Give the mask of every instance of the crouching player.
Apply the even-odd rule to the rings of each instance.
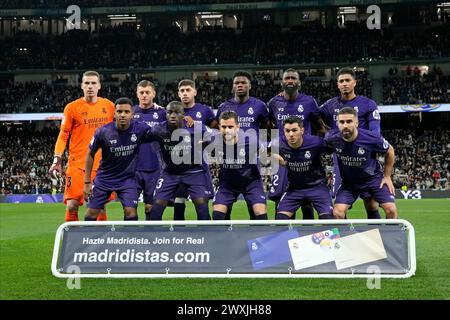
[[[338,131],[329,131],[326,136],[325,140],[335,151],[340,172],[342,179],[342,183],[337,191],[335,203],[333,211],[335,218],[344,219],[350,206],[355,202],[358,196],[365,195],[372,197],[378,202],[385,212],[387,218],[397,218],[397,210],[394,199],[394,187],[391,178],[395,157],[395,153],[393,148],[384,138],[373,132],[358,127],[358,118],[357,111],[350,107],[343,107],[338,114]],[[384,169],[384,173],[381,165],[377,159],[377,153],[385,154]]]
[[[247,138],[241,129],[239,131],[238,115],[233,111],[223,111],[219,118],[219,122],[220,134],[209,147],[211,146],[220,165],[219,182],[219,186],[214,198],[213,213],[213,220],[225,220],[227,211],[237,199],[241,193],[247,203],[247,207],[252,209],[257,220],[267,220],[266,198],[258,165],[258,154],[257,137],[251,137]]]
[[[285,220],[290,219],[299,207],[305,202],[311,202],[318,214],[320,219],[333,219],[332,210],[332,202],[330,193],[326,183],[326,175],[321,160],[321,154],[333,152],[319,136],[305,135],[302,120],[296,116],[289,116],[283,123],[284,137],[281,137],[279,143],[279,154],[272,153],[272,156],[279,161],[279,163],[287,168],[288,186],[286,191],[282,196],[278,205],[276,219],[279,220]]]

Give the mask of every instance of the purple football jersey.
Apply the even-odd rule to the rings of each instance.
[[[208,141],[213,131],[202,124],[195,123],[193,127],[187,127],[185,121],[183,128],[173,131],[170,130],[167,122],[164,122],[151,128],[151,130],[154,140],[158,142],[161,154],[161,158],[163,162],[162,169],[170,174],[183,174],[204,171],[208,168],[203,159],[203,145],[198,141]]]
[[[126,130],[122,131],[117,129],[115,122],[109,123],[97,129],[90,143],[89,147],[91,151],[95,152],[100,148],[102,151],[102,158],[95,180],[95,184],[105,184],[110,187],[119,188],[129,179],[134,179],[136,168],[136,160],[138,152],[138,147],[141,142],[150,141],[151,137],[151,128],[145,123],[135,121],[131,121],[130,127]]]
[[[211,146],[212,146],[216,152],[216,158],[218,161],[220,169],[219,176],[220,185],[225,185],[233,189],[239,189],[255,180],[261,180],[258,163],[258,152],[260,148],[257,143],[253,143],[241,135],[237,143],[229,145],[225,143],[221,134],[220,134],[213,137],[215,138]]]
[[[358,135],[354,142],[345,142],[341,136],[340,132],[336,130],[330,131],[326,135],[325,140],[333,149],[336,155],[340,173],[343,183],[360,184],[369,181],[373,178],[378,178],[383,176],[383,170],[381,165],[377,159],[376,153],[384,154],[389,150],[390,143],[382,137],[371,131],[363,129],[358,129]]]
[[[303,144],[298,148],[293,148],[289,146],[285,139],[280,139],[279,152],[280,156],[285,160],[288,173],[288,182],[289,188],[307,188],[324,182],[326,178],[325,172],[321,160],[321,153],[330,153],[332,151],[321,137],[309,135],[303,135]]]
[[[199,122],[205,125],[210,125],[210,124],[215,118],[215,117],[214,113],[210,107],[199,103],[195,103],[192,108],[186,108],[185,106],[184,110],[185,116],[190,116],[195,122]]]
[[[319,117],[319,112],[316,100],[311,96],[299,93],[294,101],[287,100],[284,96],[274,96],[268,103],[270,119],[280,131],[280,136],[283,136],[283,121],[290,116],[297,116],[303,120],[303,125],[305,129],[305,134],[312,134],[311,125],[312,122]]]
[[[320,114],[326,124],[330,126],[331,129],[337,129],[337,118],[339,110],[346,106],[353,107],[358,112],[359,128],[369,130],[381,135],[380,122],[381,119],[376,102],[364,96],[356,96],[355,98],[349,101],[343,100],[339,97],[335,97],[325,102],[319,109]]]
[[[250,97],[246,102],[242,103],[237,102],[234,98],[228,100],[224,102],[219,106],[218,111],[216,115],[218,120],[221,113],[225,111],[233,111],[237,113],[238,117],[238,121],[241,129],[244,131],[251,129],[255,130],[258,134],[260,126],[260,123],[264,123],[268,121],[269,117],[267,108],[266,104],[262,101],[254,97]]]
[[[139,147],[139,151],[137,161],[137,171],[151,171],[158,170],[160,166],[156,148],[154,143],[142,143]],[[158,105],[154,104],[152,108],[144,109],[138,106],[134,106],[134,120],[144,122],[151,126],[166,121],[166,110]]]

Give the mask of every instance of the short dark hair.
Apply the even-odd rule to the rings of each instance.
[[[238,120],[238,116],[236,112],[232,111],[225,111],[221,113],[219,117],[219,123],[221,119],[222,120],[225,120],[234,119],[237,125],[239,123]]]
[[[118,105],[124,104],[128,104],[132,107],[133,107],[133,103],[132,100],[126,97],[121,97],[114,101],[116,102],[114,103],[115,107]]]
[[[196,89],[196,86],[194,81],[189,79],[184,79],[180,81],[179,80],[178,87],[179,89],[182,86],[189,86],[195,89]]]
[[[152,87],[155,92],[156,92],[156,88],[153,82],[143,79],[145,80],[141,80],[137,85],[137,87],[145,87],[149,86]]]
[[[235,81],[233,80],[237,77],[246,77],[249,81],[250,82],[252,81],[252,77],[250,73],[246,71],[240,70],[238,71],[236,71],[233,75],[232,80]]]
[[[338,115],[338,116],[344,114],[351,114],[355,116],[356,118],[357,116],[357,111],[352,107],[348,106],[344,106],[343,108],[339,110]]]
[[[351,68],[345,67],[347,68],[343,68],[339,69],[336,75],[336,79],[337,78],[341,75],[343,74],[347,74],[351,75],[353,79],[356,79],[356,75],[353,69]]]
[[[286,69],[283,73],[283,77],[284,75],[285,74],[289,72],[296,73],[299,77],[299,73],[296,69],[292,68],[290,68]]]
[[[296,116],[288,116],[283,122],[283,128],[285,124],[291,124],[298,123],[299,127],[302,128],[303,126],[303,121],[300,117]]]
[[[179,101],[176,100],[172,101],[167,104],[166,109],[168,109],[170,107],[175,107],[180,108],[184,113],[184,107],[182,103]]]

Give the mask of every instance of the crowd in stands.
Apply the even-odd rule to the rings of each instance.
[[[0,133],[2,137],[0,141],[0,194],[28,194],[62,192],[64,187],[63,182],[48,175],[48,170],[53,158],[53,149],[59,130],[54,123],[43,128],[37,129],[32,126],[0,126]],[[432,190],[450,190],[450,130],[415,130],[395,129],[393,130],[384,130],[383,135],[394,147],[396,151],[396,160],[393,177],[394,186],[399,189],[405,186],[409,189]],[[218,167],[214,165],[211,169],[214,184],[217,188],[218,180]],[[264,186],[266,192],[269,187],[270,176],[264,176]],[[331,157],[324,160],[327,171],[331,171]]]
[[[448,103],[450,100],[450,76],[444,74],[440,68],[435,66],[427,73],[422,73],[418,67],[412,68],[408,66],[405,71],[405,75],[398,75],[398,71],[391,69],[390,76],[383,79],[383,98],[384,104],[411,104],[434,103]]]
[[[57,192],[62,192],[64,186],[56,180],[48,175],[48,170],[53,158],[53,147],[59,130],[56,126],[34,130],[18,127],[12,127],[0,126],[1,137],[0,142],[0,194],[37,194],[52,193],[54,186]]]
[[[201,4],[224,3],[234,3],[241,2],[238,0],[99,0],[77,0],[76,4],[81,7],[103,7],[126,6],[155,5],[186,5]],[[65,0],[22,0],[18,2],[17,0],[2,0],[1,8],[11,8],[15,9],[20,8],[65,8],[73,3],[73,1]],[[246,0],[246,2],[259,2],[262,0]],[[281,0],[270,0],[274,2]]]
[[[450,130],[428,130],[423,131],[415,130],[396,129],[383,131],[384,136],[394,147],[396,151],[396,159],[393,178],[394,185],[397,189],[405,186],[409,189],[430,190],[446,190],[450,189]]]
[[[66,104],[82,96],[82,92],[79,86],[72,86],[54,81],[33,82],[10,84],[4,89],[6,94],[0,95],[0,109],[5,111],[1,113],[36,112],[62,112]],[[197,92],[197,101],[216,108],[223,102],[232,97],[232,78],[222,78],[212,79],[203,77],[196,80]],[[334,80],[324,80],[317,77],[307,77],[301,73],[302,81],[300,92],[313,96],[317,101],[319,105],[334,96],[339,94]],[[279,75],[274,76],[266,73],[257,73],[253,76],[251,95],[267,102],[281,91],[281,79]],[[135,95],[136,81],[128,79],[117,84],[103,83],[99,95],[108,98],[113,101],[119,97],[126,96],[136,101]],[[179,80],[157,87],[158,94],[155,102],[164,106],[170,101],[178,99],[177,86]],[[372,96],[372,82],[365,72],[358,72],[358,93],[370,97]],[[24,106],[22,102],[28,97]],[[151,79],[158,85],[157,80]]]
[[[351,25],[344,29],[338,28],[324,28],[319,22],[306,26],[296,26],[286,29],[275,26],[248,27],[238,30],[222,27],[203,27],[195,32],[183,33],[177,26],[165,28],[153,26],[143,26],[138,30],[134,27],[126,25],[111,27],[104,27],[91,33],[86,30],[71,30],[59,35],[42,35],[34,31],[16,31],[14,36],[0,41],[0,70],[9,70],[33,68],[67,69],[112,68],[147,68],[156,66],[238,64],[246,63],[255,65],[270,64],[349,63],[376,61],[419,59],[431,59],[450,57],[450,24],[404,31],[387,29],[382,31],[368,30],[365,23]],[[409,36],[413,31],[414,37]]]

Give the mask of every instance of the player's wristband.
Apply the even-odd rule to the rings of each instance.
[[[92,181],[86,181],[83,183],[88,184],[92,183],[90,182]]]

